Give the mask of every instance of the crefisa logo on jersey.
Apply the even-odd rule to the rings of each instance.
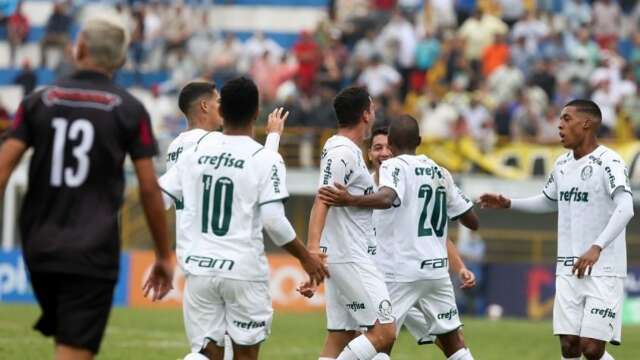
[[[453,308],[448,311],[449,312],[443,313],[439,313],[436,318],[441,320],[443,319],[450,320],[458,314],[458,313],[457,309]]]
[[[613,188],[615,187],[615,177],[612,172],[611,168],[608,166],[605,167],[606,174],[607,172],[610,187]]]
[[[616,314],[613,310],[609,308],[603,309],[596,308],[592,308],[590,312],[591,314],[600,316],[603,318],[607,318],[615,319],[616,315]]]
[[[166,161],[169,162],[176,162],[183,151],[183,147],[181,146],[176,149],[176,151],[168,153]]]
[[[274,193],[279,194],[280,192],[280,181],[281,183],[278,173],[278,169],[276,165],[274,165],[273,164],[272,169],[271,179],[273,183]]]
[[[581,178],[584,182],[585,181],[592,177],[593,171],[593,169],[591,165],[588,165],[584,167],[581,172]]]
[[[214,166],[214,169],[218,169],[221,166],[226,167],[230,167],[242,169],[244,168],[244,160],[238,160],[231,157],[231,154],[224,152],[222,154],[213,156],[205,155],[201,156],[198,160],[198,164],[203,165],[210,165]]]
[[[355,301],[354,301],[351,303],[345,304],[346,308],[355,312],[356,312],[359,310],[365,310],[365,304],[363,303],[359,303]]]
[[[575,202],[588,202],[588,192],[581,192],[578,187],[574,187],[567,191],[561,191],[560,194],[559,199],[560,201]]]
[[[323,183],[324,185],[328,185],[332,175],[331,169],[332,159],[328,159],[325,167],[323,170]]]

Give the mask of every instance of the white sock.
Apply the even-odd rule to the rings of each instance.
[[[605,350],[604,354],[603,355],[600,359],[601,360],[616,360]]]
[[[388,354],[383,353],[379,353],[371,360],[389,360],[391,359]]]
[[[468,348],[463,348],[461,349],[460,349],[449,357],[447,360],[473,360],[473,358]]]
[[[561,357],[562,360],[580,360],[581,358],[582,357],[570,358]]]
[[[223,360],[233,360],[233,347],[231,338],[227,335],[225,335],[224,340],[224,355]]]
[[[360,335],[351,341],[344,349],[341,353],[336,360],[372,360],[377,353],[377,351],[365,335]]]
[[[319,357],[319,359],[317,360],[336,360],[335,358],[323,357]]]

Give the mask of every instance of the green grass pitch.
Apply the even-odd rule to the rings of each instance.
[[[187,344],[182,325],[182,316],[180,310],[143,310],[118,308],[113,311],[98,359],[181,359],[187,352]],[[493,321],[466,317],[464,330],[466,340],[475,358],[479,360],[506,360],[510,359],[533,360],[556,360],[560,358],[558,341],[551,333],[551,325],[549,321],[537,322],[510,319]],[[301,359],[316,360],[325,335],[323,314],[286,314],[281,312],[275,314],[271,335],[261,349],[260,359],[296,360]],[[52,341],[41,336],[31,329],[39,313],[36,306],[0,304],[0,359],[51,359],[53,352]],[[392,356],[393,360],[428,359],[444,359],[434,345],[417,346],[409,334],[403,330],[396,344]],[[623,346],[608,346],[609,352],[618,360],[640,360],[640,325],[623,328]]]

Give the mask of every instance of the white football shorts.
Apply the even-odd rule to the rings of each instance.
[[[418,307],[412,307],[408,312],[406,317],[404,321],[404,325],[412,336],[416,339],[418,345],[434,344],[436,337],[429,334],[430,328],[425,318],[424,314],[420,311]]]
[[[391,303],[387,289],[382,276],[373,264],[351,263],[328,263],[328,269],[331,277],[325,280],[325,293],[327,320],[327,329],[331,331],[358,330],[372,326],[378,321],[383,324],[394,322]]]
[[[442,335],[458,329],[462,326],[458,313],[453,286],[449,277],[439,279],[428,279],[411,282],[391,282],[387,283],[393,306],[393,314],[396,319],[397,332],[401,328],[410,310],[415,307],[421,311],[424,317],[426,325],[428,329],[427,334],[433,336]]]
[[[198,352],[211,341],[220,347],[224,347],[224,338],[227,333],[234,343],[247,346],[258,344],[266,339],[270,332],[273,312],[268,283],[264,281],[250,281],[230,279],[214,276],[199,276],[191,275],[186,276],[183,303],[184,322],[187,335],[191,345],[192,352]]]
[[[553,314],[553,321],[554,335],[574,335],[582,337],[597,339],[617,345],[621,343],[622,311],[624,292],[624,279],[619,277],[599,276],[587,276],[581,279],[570,275],[556,275],[556,290]]]

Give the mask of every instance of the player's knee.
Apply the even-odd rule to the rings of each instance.
[[[396,331],[395,324],[392,323],[388,324],[378,324],[367,333],[367,336],[377,350],[385,350],[390,348],[393,344],[395,340],[396,336]]]
[[[578,337],[572,336],[560,336],[560,340],[561,348],[563,356],[568,357],[579,357],[581,352],[580,341]]]
[[[580,346],[580,350],[583,356],[588,360],[597,360],[601,359],[605,351],[604,344],[599,343],[590,341],[581,341]]]

